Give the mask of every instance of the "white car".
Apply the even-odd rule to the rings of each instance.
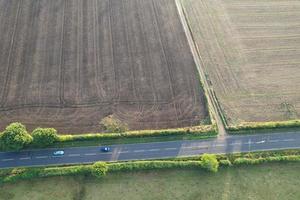
[[[64,155],[64,151],[60,150],[58,151],[53,152],[53,155],[56,156],[63,156]]]

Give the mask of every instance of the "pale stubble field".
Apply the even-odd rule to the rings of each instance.
[[[284,121],[299,118],[300,104],[300,2],[292,0],[264,0],[260,1],[252,0],[245,0],[241,1],[235,0],[181,0],[193,37],[198,48],[202,66],[223,110],[229,125],[236,125],[242,122]]]

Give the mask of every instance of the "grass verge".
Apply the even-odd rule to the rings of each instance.
[[[22,181],[16,183],[0,185],[0,200],[58,200],[93,200],[100,199],[113,200],[117,199],[128,200],[149,200],[162,199],[166,200],[181,199],[187,200],[204,199],[208,200],[225,199],[240,200],[238,199],[253,200],[291,200],[300,199],[299,181],[300,177],[299,171],[300,167],[299,163],[273,163],[253,166],[230,168],[223,168],[218,173],[214,174],[192,169],[186,170],[180,170],[176,169],[170,170],[156,170],[125,173],[121,172],[110,174],[101,179],[81,176],[75,177],[59,177]]]

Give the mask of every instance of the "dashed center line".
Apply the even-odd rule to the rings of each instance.
[[[40,159],[44,159],[49,157],[47,156],[36,156],[35,158]]]
[[[160,149],[149,149],[151,150],[147,150],[150,151],[160,151]]]
[[[32,158],[29,157],[24,157],[20,158],[20,160],[27,160]]]
[[[189,149],[196,150],[200,149],[209,148],[209,146],[193,146],[189,147],[181,147],[184,149]]]
[[[178,148],[165,148],[165,150],[176,150]]]
[[[234,145],[242,145],[242,143],[230,143],[229,145],[233,146]]]
[[[136,153],[141,152],[145,152],[145,150],[136,150],[132,152],[138,152]]]
[[[181,147],[184,149],[190,149],[195,147]]]
[[[76,157],[81,155],[79,154],[70,154],[67,156],[72,157]]]
[[[279,140],[270,140],[267,142],[274,143],[279,142]]]
[[[286,142],[295,141],[295,139],[285,139],[282,141]]]
[[[10,158],[12,159],[2,159],[2,161],[13,161],[15,159]]]
[[[83,155],[90,156],[95,156],[97,154],[95,153],[88,153]]]

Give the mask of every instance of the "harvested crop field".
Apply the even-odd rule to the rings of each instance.
[[[3,129],[9,122],[18,121],[24,123],[30,129],[39,126],[56,128],[62,133],[71,133],[94,132],[100,131],[99,122],[105,116],[112,115],[128,124],[131,129],[153,129],[179,127],[199,124],[209,116],[205,103],[205,99],[193,58],[173,0],[36,0],[0,0],[0,128]]]
[[[230,125],[235,125],[245,121],[248,122],[258,122],[296,119],[300,117],[300,94],[299,90],[300,80],[300,1],[294,0],[225,0],[181,0],[188,21],[201,58],[203,68],[207,76],[208,81],[212,86]]]

